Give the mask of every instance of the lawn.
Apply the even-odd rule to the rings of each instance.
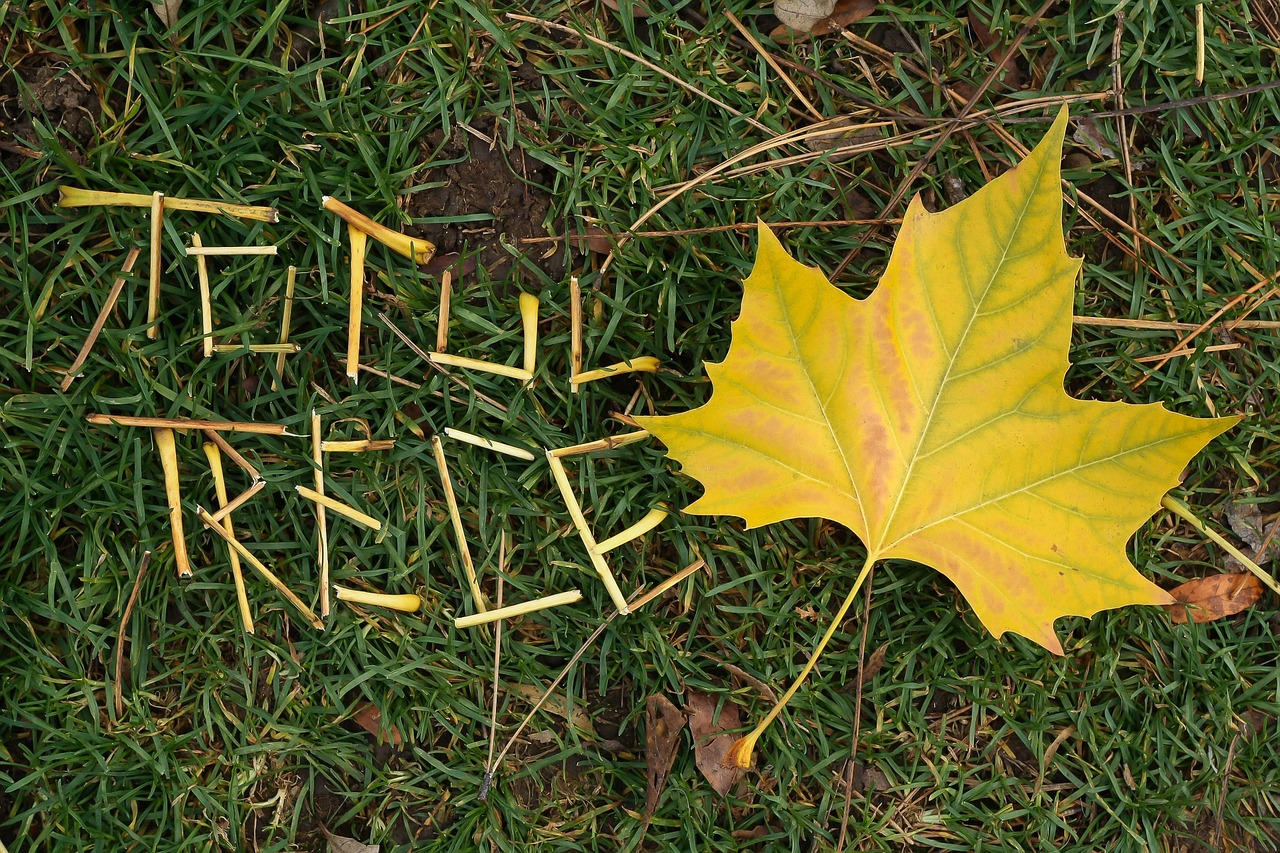
[[[1059,620],[1064,657],[1011,634],[994,640],[946,578],[916,563],[883,563],[810,682],[757,745],[756,766],[722,797],[696,766],[690,731],[679,734],[672,774],[647,821],[649,697],[740,715],[743,734],[799,671],[864,559],[854,535],[820,519],[745,530],[740,519],[679,514],[608,556],[623,593],[653,588],[700,560],[705,564],[632,615],[617,618],[540,451],[630,432],[629,416],[680,412],[708,400],[707,363],[724,358],[762,219],[792,253],[859,298],[876,286],[909,196],[945,209],[1015,163],[1067,102],[1073,115],[1064,162],[1068,250],[1084,258],[1067,389],[1086,399],[1164,404],[1186,414],[1247,416],[1192,461],[1176,494],[1235,542],[1227,515],[1277,515],[1280,238],[1280,9],[1273,0],[1207,5],[1156,3],[999,4],[879,5],[842,31],[788,44],[768,6],[671,2],[184,2],[170,28],[145,4],[0,3],[0,841],[10,850],[326,850],[340,836],[392,850],[1280,850],[1280,673],[1274,596],[1219,622],[1176,625],[1156,606]],[[315,409],[328,439],[396,439],[391,450],[326,454],[326,490],[382,521],[377,532],[329,514],[330,578],[343,587],[422,596],[415,614],[337,602],[322,632],[246,567],[255,634],[244,631],[225,546],[196,517],[216,493],[199,432],[176,433],[185,539],[195,577],[179,582],[161,458],[150,429],[87,423],[89,413],[277,423],[290,434],[229,436],[267,485],[234,514],[235,534],[313,609],[320,606],[316,511],[294,488],[315,482],[309,426]],[[650,440],[564,460],[588,523],[602,539],[660,506],[685,507],[701,490]],[[475,608],[430,439],[450,427],[536,451],[534,462],[445,440],[462,526],[486,597],[508,603],[581,588],[582,601],[504,622],[495,677],[496,628],[455,628]],[[152,217],[147,207],[59,207],[59,185],[276,207],[278,223],[166,209],[156,338],[147,336]],[[345,225],[320,204],[328,195],[439,249],[424,267],[371,241],[364,283],[358,382],[347,377],[350,246]],[[1229,570],[1225,554],[1186,523],[1161,511],[1132,538],[1132,562],[1162,588]],[[448,352],[517,367],[523,358],[519,293],[537,296],[539,341],[533,382],[432,364],[445,272],[451,279]],[[651,355],[662,368],[569,388],[573,275],[581,280],[585,368]],[[280,253],[208,258],[214,339],[227,351],[205,358],[194,233],[208,246],[274,245]],[[142,252],[84,365],[64,390],[64,379],[133,247]],[[848,134],[800,142],[777,137],[843,115]],[[278,358],[240,347],[277,342],[287,303],[297,352]],[[526,727],[520,720],[590,638],[595,637]],[[1160,362],[1193,327],[1213,318],[1185,354]],[[232,496],[250,479],[228,462]],[[516,736],[488,781],[485,767]]]

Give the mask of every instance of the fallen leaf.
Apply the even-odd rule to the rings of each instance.
[[[1022,75],[1016,64],[1016,55],[1007,49],[1002,38],[994,33],[988,24],[981,17],[981,11],[971,2],[968,6],[968,16],[970,27],[980,45],[989,55],[991,60],[1000,68],[997,79],[1001,84],[1011,90],[1015,90],[1021,87]]]
[[[646,752],[647,782],[646,801],[643,817],[644,822],[648,823],[656,812],[662,792],[665,788],[676,757],[681,732],[686,722],[685,715],[664,696],[656,693],[646,701]]]
[[[1259,565],[1264,564],[1272,558],[1280,539],[1276,534],[1280,524],[1280,517],[1272,517],[1269,523],[1256,503],[1237,501],[1228,503],[1225,515],[1231,531],[1249,547],[1246,553]],[[1246,571],[1245,567],[1231,555],[1226,555],[1225,566],[1232,571]]]
[[[1068,114],[1064,108],[1044,139],[1025,161],[954,207],[933,215],[915,198],[908,209],[880,287],[860,301],[833,286],[820,272],[790,259],[768,227],[760,227],[758,253],[724,363],[706,365],[714,391],[706,405],[677,415],[637,418],[705,489],[689,513],[742,516],[749,527],[816,515],[846,525],[868,550],[862,576],[877,561],[896,557],[935,567],[952,580],[993,635],[1014,631],[1061,655],[1054,619],[1133,604],[1168,604],[1171,597],[1136,571],[1126,555],[1126,541],[1154,513],[1190,458],[1240,418],[1197,419],[1170,412],[1162,406],[1079,400],[1064,393],[1075,282],[1082,263],[1065,252],[1059,163]]]
[[[630,13],[633,18],[640,19],[648,18],[652,13],[648,5],[642,0],[634,0],[630,5]],[[619,0],[602,0],[603,5],[616,13],[622,13],[623,9]]]
[[[693,739],[696,765],[704,777],[721,796],[726,796],[745,772],[730,761],[729,752],[738,736],[724,733],[741,727],[739,706],[726,701],[717,719],[715,715],[717,702],[714,697],[688,687],[685,697],[689,728]]]
[[[1177,603],[1166,605],[1174,624],[1183,624],[1189,620],[1198,623],[1211,622],[1243,611],[1259,601],[1264,591],[1264,586],[1255,575],[1245,574],[1221,574],[1189,581],[1174,588],[1170,593]]]
[[[542,703],[541,710],[564,719],[571,725],[594,740],[600,739],[585,708],[580,705],[570,706],[563,696],[554,693]],[[543,689],[532,685],[516,684],[511,689],[531,704],[536,704],[543,694]]]
[[[836,0],[827,12],[805,26],[796,25],[805,24],[813,14],[829,6],[825,3],[817,4],[809,3],[805,0],[782,0],[775,3],[774,13],[783,24],[770,32],[770,37],[779,43],[784,44],[802,40],[808,37],[826,35],[847,27],[868,16],[876,9],[880,0]],[[789,19],[795,20],[797,24],[788,23]]]
[[[160,0],[160,2],[151,2],[154,12],[167,29],[174,26],[178,20],[183,0]]]
[[[380,709],[370,703],[366,702],[357,707],[350,719],[367,732],[377,738],[379,743],[384,743],[389,739],[394,746],[398,747],[402,746],[402,737],[397,727],[391,727],[389,731],[383,732]]]
[[[371,845],[365,844],[351,837],[335,835],[322,828],[328,842],[328,853],[379,853],[381,845]]]

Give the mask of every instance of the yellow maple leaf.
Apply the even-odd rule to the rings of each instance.
[[[1014,631],[1061,655],[1053,620],[1131,604],[1166,604],[1171,597],[1136,572],[1125,553],[1126,540],[1154,513],[1190,458],[1239,418],[1196,419],[1171,412],[1161,406],[1075,400],[1065,392],[1074,286],[1082,262],[1067,256],[1061,224],[1060,157],[1067,116],[1065,109],[1027,160],[942,214],[926,212],[918,197],[910,204],[881,283],[867,299],[857,301],[832,285],[821,272],[792,260],[766,226],[760,228],[758,253],[724,362],[707,365],[714,392],[706,405],[681,414],[639,419],[706,490],[687,512],[740,516],[752,527],[791,518],[824,517],[855,531],[869,552],[854,591],[878,560],[897,558],[932,566],[952,580],[993,635]],[[744,746],[743,761],[774,710]],[[828,631],[785,704],[833,632]],[[852,592],[834,620],[839,623],[853,598]]]

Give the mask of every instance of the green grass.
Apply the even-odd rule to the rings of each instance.
[[[423,387],[344,379],[346,248],[320,197],[335,194],[394,226],[483,227],[485,216],[399,213],[406,201],[441,184],[452,156],[427,135],[489,135],[516,171],[542,165],[550,234],[584,234],[589,219],[618,234],[672,186],[767,138],[765,132],[632,60],[578,38],[505,18],[512,11],[566,24],[638,54],[777,134],[813,120],[722,14],[727,7],[764,39],[767,8],[645,1],[653,16],[632,21],[593,3],[344,5],[317,37],[303,3],[187,2],[172,34],[140,3],[115,10],[62,3],[0,4],[0,119],[13,129],[45,66],[88,83],[94,132],[35,107],[19,141],[33,156],[0,149],[0,156],[0,679],[0,837],[10,850],[324,849],[318,826],[394,849],[416,835],[415,850],[633,849],[644,803],[644,697],[701,689],[759,719],[768,704],[724,670],[722,660],[780,687],[798,671],[824,626],[805,614],[833,612],[862,559],[854,537],[822,521],[792,522],[745,533],[736,520],[678,516],[613,558],[626,590],[656,583],[700,556],[709,568],[637,616],[613,622],[561,690],[594,717],[603,745],[543,713],[501,770],[487,803],[478,799],[487,754],[493,632],[453,630],[452,616],[471,611],[430,450],[402,422],[458,427],[533,447],[566,445],[624,429],[608,419],[643,385],[635,412],[676,412],[707,399],[704,361],[723,357],[754,240],[748,231],[637,238],[618,251],[609,274],[573,241],[517,246],[500,281],[470,275],[455,294],[452,352],[518,361],[517,288],[540,294],[542,343],[535,388],[475,375],[464,389],[431,372],[376,316],[382,310],[423,345],[435,340],[437,282],[375,245],[364,322],[365,362]],[[758,745],[759,768],[725,801],[697,773],[687,737],[643,847],[658,850],[832,850],[839,832],[853,716],[862,714],[858,760],[883,774],[883,790],[852,798],[850,850],[1207,850],[1218,817],[1238,849],[1274,850],[1280,837],[1280,765],[1273,743],[1280,684],[1272,600],[1222,623],[1176,626],[1154,608],[1060,621],[1068,655],[1057,659],[1017,636],[993,641],[940,574],[895,562],[875,573],[867,648],[887,645],[886,663],[854,708],[860,616],[844,625],[817,675]],[[1093,196],[1132,199],[1139,229],[1170,254],[1145,247],[1137,267],[1070,211],[1070,248],[1086,257],[1078,314],[1200,322],[1257,280],[1227,250],[1277,272],[1276,90],[1137,117],[1134,187],[1116,159],[1076,158],[1066,176]],[[88,411],[272,421],[302,433],[311,407],[401,440],[391,453],[330,457],[330,490],[386,520],[383,535],[332,521],[335,580],[425,596],[422,617],[339,609],[328,632],[312,632],[261,580],[249,580],[260,632],[241,633],[222,546],[198,528],[194,506],[211,502],[212,484],[195,436],[179,438],[194,582],[177,584],[159,461],[144,431],[85,425]],[[1210,520],[1232,499],[1276,508],[1278,330],[1256,328],[1201,340],[1242,346],[1174,360],[1132,389],[1176,339],[1164,332],[1078,327],[1069,386],[1091,398],[1164,403],[1190,415],[1249,414],[1189,466],[1184,495]],[[1125,10],[1120,56],[1128,103],[1165,103],[1275,79],[1278,52],[1262,19],[1274,5],[1208,6],[1206,84],[1195,87],[1193,7],[1155,3],[1056,5],[1021,46],[1028,89],[982,100],[1109,91],[1115,11]],[[502,682],[545,685],[610,609],[543,466],[449,445],[472,546],[492,594],[499,535],[510,535],[508,601],[580,586],[584,602],[528,620],[503,635]],[[832,220],[874,215],[930,144],[929,140],[836,164],[826,158],[706,183],[668,206],[644,227],[677,231],[755,221]],[[277,226],[175,214],[167,218],[163,330],[157,342],[144,337],[146,252],[84,370],[67,395],[56,390],[130,247],[148,241],[144,210],[62,210],[53,205],[60,183],[277,205]],[[306,443],[289,438],[235,438],[271,486],[235,517],[239,535],[309,601],[316,599],[313,511],[291,488],[311,480]],[[809,45],[768,45],[826,117],[867,102],[895,114],[950,115],[940,88],[828,37]],[[218,327],[263,342],[277,334],[286,263],[301,268],[292,337],[302,346],[274,392],[274,358],[199,359],[195,269],[177,251],[197,228],[206,244],[276,242],[281,258],[214,261]],[[661,501],[683,506],[697,493],[651,445],[636,445],[569,465],[596,531],[616,530]],[[980,83],[991,67],[967,30],[968,3],[913,8],[883,5],[854,32],[879,39],[901,27],[948,85]],[[569,291],[555,263],[579,273],[588,292],[587,364],[655,354],[675,370],[567,392]],[[1221,569],[1221,554],[1163,513],[1133,538],[1134,562],[1164,586]],[[942,175],[959,176],[970,192],[1016,155],[989,127],[954,136],[914,188],[945,199]],[[783,242],[803,260],[832,270],[864,236],[861,226],[788,228]],[[885,260],[893,229],[882,228],[840,279],[856,294],[868,293]],[[155,553],[125,631],[124,714],[114,711],[116,636],[144,549]],[[384,748],[348,719],[365,702],[405,736],[404,750]],[[499,745],[529,708],[511,689],[499,693]],[[1000,4],[979,11],[1009,34],[1031,9]],[[1024,144],[1038,140],[1045,122],[1007,125]],[[1270,302],[1250,319],[1280,320]],[[1049,743],[1073,725],[1048,764]],[[1114,146],[1114,120],[1097,121]],[[228,465],[233,493],[247,483]]]

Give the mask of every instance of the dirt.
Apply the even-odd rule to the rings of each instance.
[[[446,144],[440,132],[432,133],[420,143],[428,165],[411,179],[413,184],[437,184],[409,197],[408,212],[414,218],[485,215],[486,219],[462,223],[421,225],[409,231],[436,244],[439,256],[432,269],[439,272],[452,264],[455,276],[466,276],[479,266],[495,281],[505,280],[515,260],[501,242],[515,245],[525,238],[548,236],[544,223],[551,208],[552,196],[540,187],[550,183],[550,169],[517,149],[506,149],[457,128]],[[552,278],[561,278],[566,270],[558,251],[545,255],[525,246],[522,250]],[[429,164],[456,161],[444,167]]]
[[[49,54],[31,53],[19,59],[15,66],[0,75],[0,160],[7,169],[15,170],[25,159],[39,157],[39,149],[43,148],[35,129],[35,123],[40,122],[56,136],[59,143],[77,163],[85,162],[85,153],[97,137],[97,121],[101,111],[98,99],[91,85],[61,60]]]

